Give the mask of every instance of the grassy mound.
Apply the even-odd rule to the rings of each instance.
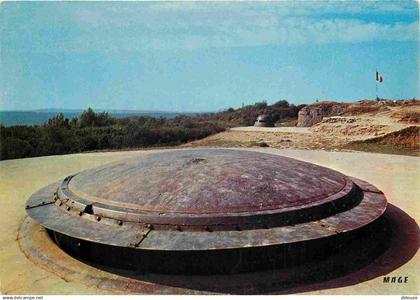
[[[420,126],[410,126],[401,130],[389,133],[383,136],[371,138],[363,141],[359,141],[353,142],[347,145],[348,148],[355,150],[371,152],[378,152],[382,153],[395,154],[411,155],[420,156]]]

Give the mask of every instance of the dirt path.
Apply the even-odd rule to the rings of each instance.
[[[248,126],[246,127],[235,127],[230,129],[230,131],[239,132],[252,132],[271,133],[269,132],[276,133],[292,133],[303,134],[307,134],[311,133],[311,132],[310,128],[306,127],[260,127]]]
[[[144,155],[148,151],[128,151],[124,152],[94,153],[44,157],[5,161],[0,162],[0,202],[2,209],[0,240],[0,293],[5,294],[102,294],[110,292],[94,286],[89,287],[79,281],[67,281],[58,276],[43,269],[29,261],[18,247],[17,232],[25,217],[24,205],[27,198],[34,192],[47,184],[61,179],[70,174],[105,163],[125,158]],[[365,153],[351,153],[299,150],[279,150],[268,148],[263,149],[259,148],[254,150],[283,155],[329,167],[350,175],[371,182],[383,191],[391,203],[403,210],[418,222],[420,218],[420,179],[418,171],[420,167],[420,158],[414,157]],[[310,294],[418,294],[420,261],[420,256],[418,252],[410,261],[390,274],[394,276],[408,276],[410,281],[406,284],[384,284],[382,277],[380,277],[351,286],[334,289],[326,289],[315,291]]]

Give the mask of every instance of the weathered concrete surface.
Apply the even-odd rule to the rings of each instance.
[[[0,219],[0,226],[1,230],[0,237],[0,294],[100,294],[108,292],[95,288],[86,287],[80,283],[69,283],[59,277],[36,266],[29,261],[20,250],[16,239],[19,227],[25,218],[24,205],[24,199],[29,197],[34,191],[42,187],[47,183],[56,181],[63,178],[67,174],[96,166],[130,156],[132,152],[113,153],[102,153],[43,157],[4,161],[0,162],[0,199],[2,215]]]
[[[70,174],[105,163],[138,155],[139,152],[128,152],[95,153],[45,157],[6,161],[0,162],[0,201],[3,213],[0,219],[0,225],[2,229],[0,233],[0,293],[5,294],[97,294],[110,293],[110,290],[103,290],[92,284],[88,285],[80,280],[74,280],[46,271],[26,258],[19,247],[17,239],[18,230],[25,218],[24,204],[27,198],[34,192],[47,184],[61,179]],[[368,181],[375,185],[385,193],[389,201],[407,213],[418,222],[419,220],[420,179],[418,171],[420,167],[420,158],[414,157],[361,153],[348,153],[301,150],[290,150],[258,149],[261,151],[288,156],[332,168],[349,175]],[[384,284],[382,276],[355,285],[332,289],[324,287],[320,290],[316,289],[309,294],[419,294],[419,282],[420,256],[418,252],[409,262],[389,274],[391,276],[408,276],[408,284]],[[93,268],[73,259],[69,259],[71,263],[78,266],[81,274],[100,276],[112,276],[104,271],[97,271]],[[177,293],[182,293],[182,290],[173,288],[167,289],[162,287],[160,292]],[[64,253],[55,253],[59,256],[65,257]],[[195,293],[189,289],[188,293]],[[150,288],[145,290],[150,293]]]
[[[348,104],[343,103],[329,102],[320,102],[322,103],[317,103],[303,107],[298,113],[298,118],[297,127],[310,127],[322,121],[323,117],[337,116],[344,112]]]

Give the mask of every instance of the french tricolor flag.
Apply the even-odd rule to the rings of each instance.
[[[382,74],[381,76],[377,70],[376,73],[376,81],[377,81],[381,83],[383,82],[383,79]]]

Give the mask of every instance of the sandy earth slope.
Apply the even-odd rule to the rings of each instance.
[[[338,116],[326,117],[319,123],[311,127],[278,127],[274,128],[248,127],[237,127],[188,144],[187,146],[224,147],[240,147],[267,146],[278,149],[316,149],[340,151],[346,151],[359,150],[371,152],[378,152],[396,154],[420,155],[420,145],[408,148],[397,143],[384,147],[370,144],[369,147],[360,147],[360,143],[373,138],[383,137],[390,133],[397,134],[409,126],[413,126],[419,130],[413,131],[412,138],[418,141],[420,130],[420,123],[417,118],[420,113],[420,105],[405,107],[399,107],[387,106],[378,111],[351,114],[349,113]],[[357,147],[353,144],[359,143]]]

